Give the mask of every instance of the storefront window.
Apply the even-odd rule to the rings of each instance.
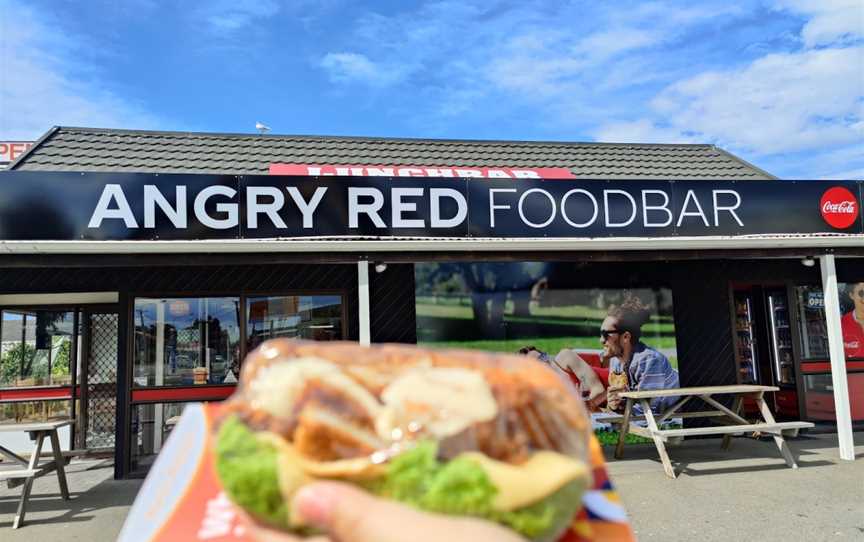
[[[247,350],[253,349],[262,342],[268,339],[281,337],[306,339],[324,341],[342,339],[342,298],[337,295],[312,295],[308,296],[281,296],[251,297],[247,299]]]
[[[239,374],[239,348],[240,340],[239,313],[240,301],[238,297],[172,298],[164,299],[136,298],[134,313],[135,338],[134,353],[134,385],[139,386],[176,386],[235,383]]]
[[[68,420],[71,416],[71,400],[49,400],[47,401],[27,401],[4,403],[0,403],[0,424],[38,422],[57,420]]]
[[[796,299],[799,317],[798,323],[800,334],[802,357],[806,360],[824,360],[828,358],[828,340],[824,310],[824,297],[821,287],[815,286],[797,286],[796,291]]]
[[[12,387],[71,385],[72,340],[74,335],[74,313],[70,311],[55,311],[39,310],[27,311],[6,310],[2,312],[2,352],[0,352],[0,386]]]
[[[829,358],[827,329],[825,319],[823,290],[817,286],[800,286],[796,288],[800,318],[801,343],[804,359],[825,360]],[[854,359],[864,359],[864,282],[838,283],[839,304],[841,316],[841,329],[843,340],[845,358],[849,360]]]
[[[20,401],[5,403],[0,403],[0,425],[7,424],[17,424],[69,420],[72,416],[72,400],[65,400]],[[34,441],[30,439],[29,434],[24,432],[9,432],[3,434],[2,444],[8,449],[22,453],[32,452],[35,448]],[[71,439],[70,435],[72,428],[65,425],[58,430],[59,441],[63,450],[70,449]],[[46,449],[50,449],[49,444],[45,442]]]

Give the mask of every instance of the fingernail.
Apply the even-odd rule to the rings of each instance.
[[[292,522],[298,525],[309,526],[328,526],[335,503],[335,498],[332,491],[327,486],[317,485],[311,485],[301,488],[296,494],[292,502],[292,512],[291,514]]]

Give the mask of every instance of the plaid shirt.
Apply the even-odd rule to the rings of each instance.
[[[663,354],[647,346],[640,341],[637,345],[628,368],[628,379],[629,391],[639,391],[676,388],[680,388],[678,373]],[[651,399],[650,403],[653,413],[661,413],[675,403],[680,397],[674,396]],[[610,369],[615,372],[623,372],[624,364],[619,358],[615,357],[610,360]],[[634,403],[632,412],[636,415],[642,415],[642,404]]]

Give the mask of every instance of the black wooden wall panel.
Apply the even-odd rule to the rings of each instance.
[[[416,344],[416,326],[414,264],[390,264],[383,273],[374,272],[374,266],[370,266],[370,314],[371,340],[375,343],[391,342]]]

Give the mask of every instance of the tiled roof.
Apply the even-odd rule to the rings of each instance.
[[[414,139],[166,132],[60,127],[53,129],[13,165],[13,169],[28,171],[118,171],[168,173],[267,174],[270,163],[307,163],[373,165],[411,165],[481,167],[568,168],[579,179],[773,179],[771,175],[712,145],[682,144],[629,144]]]

